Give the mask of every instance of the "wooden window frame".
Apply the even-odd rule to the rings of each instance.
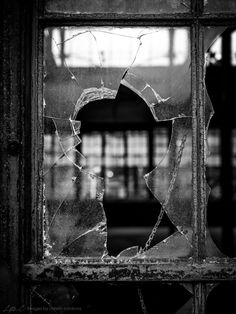
[[[205,136],[204,91],[203,85],[204,79],[204,56],[203,43],[205,26],[225,26],[236,25],[235,20],[236,14],[208,13],[203,13],[203,0],[192,0],[191,13],[163,14],[71,14],[48,13],[44,11],[43,1],[26,1],[23,5],[14,0],[10,4],[4,0],[5,12],[12,12],[11,16],[5,14],[2,19],[2,27],[1,35],[4,40],[4,50],[1,46],[3,58],[1,62],[2,69],[1,88],[2,103],[1,110],[1,160],[3,167],[0,184],[3,197],[0,222],[2,243],[1,254],[7,262],[15,275],[17,280],[19,294],[18,299],[19,304],[25,300],[22,282],[30,285],[41,282],[58,281],[62,282],[93,281],[113,282],[128,281],[132,282],[149,281],[192,283],[194,288],[194,296],[193,309],[194,313],[204,313],[206,305],[206,283],[236,281],[236,258],[205,258],[206,223],[206,196],[204,140]],[[193,150],[192,155],[193,165],[194,255],[192,259],[164,260],[155,259],[139,261],[131,263],[106,262],[94,259],[66,258],[61,259],[54,263],[49,263],[43,259],[43,200],[41,170],[42,166],[43,129],[42,114],[43,92],[43,29],[50,26],[89,26],[188,26],[191,31],[191,50],[192,70],[191,86],[192,90],[193,138]],[[14,49],[20,49],[18,55]],[[15,63],[11,63],[13,55]],[[14,27],[21,25],[19,29]],[[13,24],[9,25],[10,20]]]

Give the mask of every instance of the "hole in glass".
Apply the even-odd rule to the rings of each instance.
[[[148,188],[144,179],[145,174],[151,171],[164,157],[167,152],[171,135],[172,122],[168,121],[156,123],[150,110],[144,101],[136,94],[121,84],[115,100],[109,100],[105,99],[92,102],[84,106],[78,113],[76,119],[81,121],[80,137],[82,141],[78,148],[87,160],[86,169],[105,179],[105,188],[103,200],[103,204],[107,219],[108,237],[107,247],[110,254],[116,255],[127,247],[138,245],[144,245],[156,221],[160,205]],[[166,215],[157,236],[153,243],[154,244],[167,237],[175,229]]]
[[[46,243],[45,254],[87,257],[97,257],[104,258],[107,254],[107,226],[111,221],[111,226],[127,225],[138,226],[142,220],[142,227],[155,224],[142,249],[140,247],[148,235],[138,228],[139,235],[135,240],[133,235],[126,238],[137,243],[131,248],[122,243],[111,245],[112,254],[117,254],[121,247],[125,249],[118,258],[133,257],[175,257],[190,256],[192,252],[192,223],[191,116],[191,94],[190,89],[191,77],[189,35],[187,28],[62,28],[50,28],[45,31],[45,81],[44,93],[45,103],[45,164],[44,174],[46,205],[45,218],[47,222],[45,231]],[[165,239],[155,246],[156,236],[164,223],[175,233],[167,238],[169,228],[164,234]],[[103,207],[103,197],[108,212],[113,213],[107,218]],[[151,213],[149,207],[155,211],[157,221],[153,222],[154,217]],[[147,211],[144,216],[138,208]],[[115,233],[113,227],[109,231],[110,235]],[[173,225],[165,223],[169,219]]]

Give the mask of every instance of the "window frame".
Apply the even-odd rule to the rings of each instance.
[[[10,131],[5,131],[8,141],[18,143],[23,140],[23,147],[20,151],[21,161],[24,157],[24,167],[27,168],[27,161],[31,165],[24,173],[24,185],[30,184],[30,201],[27,197],[28,190],[22,191],[21,198],[18,202],[27,206],[27,210],[22,210],[18,217],[22,217],[26,232],[17,241],[21,249],[13,247],[12,265],[19,265],[15,272],[19,274],[23,273],[24,282],[31,287],[34,283],[54,281],[66,282],[87,281],[120,282],[124,281],[133,282],[142,282],[151,281],[189,283],[193,284],[193,313],[205,313],[206,301],[206,284],[227,281],[236,281],[236,258],[205,258],[206,222],[206,213],[207,207],[205,173],[205,150],[204,145],[205,133],[204,90],[203,86],[204,78],[204,64],[205,60],[203,43],[205,26],[236,25],[235,21],[236,13],[203,13],[204,1],[192,0],[191,13],[163,14],[71,14],[48,13],[44,11],[43,1],[34,0],[31,9],[32,15],[24,26],[25,31],[28,25],[32,25],[32,33],[27,43],[27,48],[22,48],[22,54],[26,63],[26,58],[30,51],[31,57],[31,66],[27,65],[24,73],[26,82],[22,90],[17,92],[19,97],[31,90],[31,96],[25,96],[27,100],[26,108],[31,110],[21,118],[24,122],[24,132],[19,139],[10,141]],[[192,127],[193,135],[192,153],[194,225],[194,255],[192,259],[165,260],[155,259],[126,263],[103,261],[97,259],[61,258],[57,261],[48,263],[43,257],[43,185],[41,173],[43,156],[43,132],[42,109],[43,97],[43,32],[46,27],[53,26],[89,26],[188,26],[191,30],[191,58],[192,64],[191,75],[192,103],[193,123]],[[4,225],[3,233],[16,239],[19,230],[14,233]],[[31,135],[31,141],[28,145],[26,141],[28,131]],[[27,10],[26,5],[21,16],[27,16]],[[21,163],[17,161],[17,169],[21,168]],[[9,100],[5,100],[5,108],[9,104]],[[9,167],[16,161],[11,160]],[[12,176],[11,183],[16,178]],[[5,195],[10,190],[5,189]],[[19,221],[13,222],[19,226]],[[27,124],[29,117],[31,122]],[[23,258],[19,256],[23,253]]]

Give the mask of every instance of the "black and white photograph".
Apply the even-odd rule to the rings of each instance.
[[[0,275],[0,313],[155,314],[236,314],[236,120],[236,15],[236,0],[2,0],[0,7]]]

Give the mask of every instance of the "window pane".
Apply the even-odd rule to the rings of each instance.
[[[47,12],[72,13],[70,14],[91,13],[148,13],[150,14],[157,13],[157,14],[164,13],[190,12],[190,0],[177,0],[173,1],[165,0],[115,0],[97,0],[93,1],[89,0],[69,0],[65,1],[61,0],[45,0],[45,8]]]
[[[236,4],[235,0],[204,0],[205,7],[205,11],[208,12],[220,12],[218,13],[228,12],[226,13],[236,12]]]
[[[188,28],[156,28],[68,27],[58,27],[45,29],[45,57],[44,112],[45,117],[44,170],[47,227],[46,232],[46,254],[87,257],[102,257],[107,255],[107,247],[110,254],[117,255],[123,260],[136,255],[143,257],[187,257],[192,255],[192,177],[191,84],[191,72],[189,32]],[[156,223],[161,224],[157,232],[153,228]],[[143,247],[143,252],[139,254],[139,247]]]
[[[232,58],[233,54],[235,28],[210,27],[212,28],[206,28],[205,38],[212,38],[212,34],[218,33],[219,37],[213,42],[208,50],[207,56],[206,77],[206,86],[215,112],[209,124],[208,139],[207,170],[206,168],[207,180],[211,190],[208,203],[208,224],[213,238],[218,247],[225,254],[229,256],[236,256],[236,235],[235,212],[236,190],[236,126],[234,116],[234,106],[235,100],[234,85],[236,73]]]

